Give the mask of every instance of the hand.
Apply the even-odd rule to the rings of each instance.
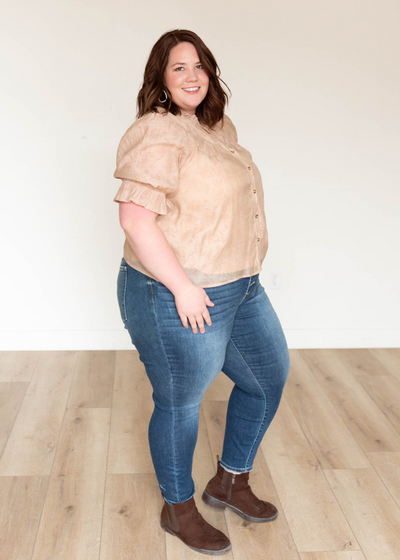
[[[199,286],[193,285],[192,287],[185,291],[175,295],[175,302],[178,313],[184,327],[188,329],[188,318],[194,334],[197,333],[197,323],[201,333],[205,333],[204,319],[209,327],[212,323],[207,307],[208,306],[214,306],[205,290]]]

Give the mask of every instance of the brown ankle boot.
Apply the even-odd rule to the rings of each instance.
[[[217,473],[208,483],[201,499],[207,504],[215,508],[223,510],[228,507],[246,520],[256,522],[268,522],[274,520],[278,515],[278,510],[273,504],[259,499],[255,495],[248,484],[249,472],[237,474],[226,471],[220,464],[219,457],[217,454]]]
[[[231,549],[231,545],[230,541],[226,535],[208,523],[207,523],[198,510],[193,497],[189,501],[171,504],[164,500],[164,505],[161,512],[161,526],[163,530],[177,537],[189,547],[197,552],[212,555],[221,555],[226,553]]]

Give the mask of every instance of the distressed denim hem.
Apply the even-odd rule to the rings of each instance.
[[[243,468],[239,468],[233,467],[225,463],[221,460],[220,463],[220,465],[224,468],[231,470],[238,473],[239,474],[246,472],[250,472],[254,469],[253,468],[249,469]]]
[[[166,499],[164,495],[163,496],[164,500],[168,503],[172,505],[178,504],[179,503],[183,503],[188,501],[194,496],[195,492],[193,492],[191,496],[186,500],[178,502],[172,502]]]

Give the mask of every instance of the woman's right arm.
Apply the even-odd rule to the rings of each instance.
[[[188,329],[188,319],[194,333],[197,333],[197,323],[201,333],[205,333],[204,320],[210,327],[212,323],[207,306],[214,306],[204,289],[192,283],[180,263],[162,231],[155,222],[158,214],[131,201],[129,202],[119,202],[119,216],[120,224],[125,233],[127,240],[141,263],[148,271],[174,294],[176,307],[183,325]]]

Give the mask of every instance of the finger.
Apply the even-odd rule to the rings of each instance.
[[[207,296],[205,299],[206,305],[210,306],[214,306],[215,304],[212,302],[211,301],[209,297]]]
[[[180,318],[182,323],[185,328],[189,328],[188,327],[187,317],[183,315],[179,314]]]
[[[195,317],[191,316],[193,317],[189,317],[189,321],[191,325],[193,332],[193,333],[197,333],[197,326],[196,322]]]
[[[201,333],[205,333],[205,329],[204,325],[203,316],[201,315],[197,315],[196,318]]]
[[[210,316],[208,312],[204,312],[203,314],[204,320],[205,320],[207,325],[210,326],[212,325],[212,321]]]

